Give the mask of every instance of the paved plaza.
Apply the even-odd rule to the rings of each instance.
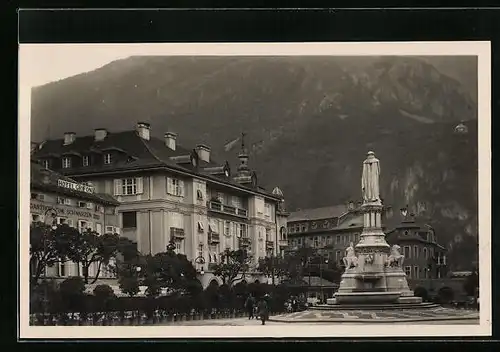
[[[466,320],[470,321],[479,319],[479,312],[470,310],[462,310],[439,307],[429,309],[409,309],[387,310],[383,311],[377,310],[311,310],[280,315],[271,318],[274,322],[292,323],[313,323],[318,322],[343,323],[345,322],[376,323],[407,322],[430,321],[446,321],[450,323],[457,320]]]
[[[256,320],[250,320],[247,318],[235,318],[233,319],[223,319],[195,321],[190,321],[170,323],[161,325],[176,326],[253,326],[257,327],[261,326],[265,329],[265,326],[262,326],[260,321]],[[463,319],[459,320],[451,320],[445,321],[441,320],[433,321],[419,321],[411,322],[412,325],[465,325],[475,325],[479,324],[479,319]],[[351,325],[366,324],[366,322],[345,322],[337,321],[328,323],[319,321],[314,323],[310,322],[305,324],[325,325],[334,324]],[[265,325],[279,326],[290,325],[286,322],[268,321]],[[398,324],[398,322],[393,322],[388,321],[384,322],[378,322],[378,324]]]
[[[463,310],[458,310],[443,308],[436,308],[423,311],[410,310],[406,311],[402,310],[394,311],[363,311],[359,310],[345,311],[317,311],[311,310],[282,315],[272,316],[266,325],[286,325],[292,323],[319,324],[323,325],[328,324],[346,324],[350,325],[371,323],[384,324],[408,323],[422,325],[440,325],[465,324],[470,325],[479,324],[479,314],[477,311]],[[192,321],[172,322],[161,325],[192,326],[261,326],[261,322],[255,319],[241,318],[226,319],[202,320]]]

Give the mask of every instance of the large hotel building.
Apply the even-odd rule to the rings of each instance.
[[[286,230],[287,213],[284,208],[283,194],[277,186],[271,193],[260,187],[255,172],[249,168],[247,151],[242,136],[242,147],[239,156],[240,163],[234,175],[227,161],[221,164],[211,159],[209,146],[199,145],[192,149],[187,149],[177,144],[177,134],[170,132],[165,133],[163,140],[153,137],[148,123],[139,122],[134,130],[113,133],[103,129],[95,129],[94,135],[78,136],[73,133],[65,133],[63,139],[48,140],[38,145],[33,155],[41,165],[94,188],[96,193],[102,193],[115,197],[118,202],[118,226],[121,230],[121,235],[137,242],[139,251],[146,254],[163,252],[169,243],[174,243],[177,252],[185,254],[193,263],[199,272],[201,284],[205,287],[213,280],[220,284],[221,280],[212,274],[213,265],[220,262],[220,253],[227,249],[246,248],[255,263],[262,257],[281,254],[287,245]],[[247,282],[264,279],[256,273],[246,278]]]

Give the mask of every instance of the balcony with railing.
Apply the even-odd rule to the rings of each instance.
[[[272,241],[266,240],[265,245],[266,245],[266,249],[273,249],[274,247],[274,242]]]
[[[171,238],[176,239],[183,239],[185,238],[185,234],[184,229],[171,227],[170,229],[171,237]]]
[[[287,247],[288,245],[288,241],[284,239],[282,239],[278,241],[279,248],[280,247]]]
[[[220,235],[217,233],[213,232],[209,232],[208,235],[208,239],[209,243],[219,243],[220,241]]]
[[[208,207],[210,211],[226,214],[227,214],[240,217],[247,218],[248,214],[247,210],[229,205],[224,204],[220,203],[222,202],[214,201],[213,200],[208,202]]]
[[[240,238],[239,239],[239,243],[240,247],[246,247],[250,246],[251,242],[250,238],[246,237],[242,237]]]

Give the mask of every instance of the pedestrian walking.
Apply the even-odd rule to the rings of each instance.
[[[269,318],[269,309],[267,299],[270,297],[266,294],[260,301],[258,304],[258,315],[262,323],[262,325],[265,325],[266,320],[270,319]]]
[[[250,294],[249,294],[245,302],[245,307],[247,311],[249,318],[249,320],[253,318],[254,318],[254,313],[255,301],[254,297]]]

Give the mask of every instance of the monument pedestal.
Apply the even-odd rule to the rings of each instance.
[[[398,251],[398,246],[393,246],[393,250],[387,243],[381,227],[381,213],[383,206],[379,199],[362,204],[362,209],[364,216],[364,228],[359,241],[353,249],[353,243],[347,250],[347,255],[344,259],[346,269],[342,277],[339,288],[333,299],[326,300],[328,304],[340,305],[345,304],[388,304],[421,303],[423,299],[414,296],[408,285],[405,273],[403,272],[402,265],[404,257]]]

